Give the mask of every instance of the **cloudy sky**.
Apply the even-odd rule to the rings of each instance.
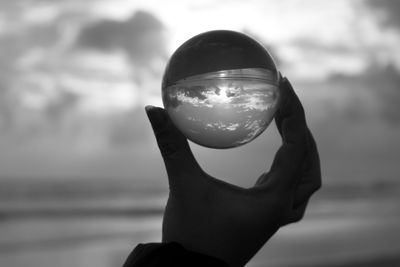
[[[256,38],[270,50],[283,74],[289,77],[305,105],[310,125],[320,146],[323,168],[328,183],[338,181],[377,181],[394,179],[398,173],[396,168],[400,152],[400,107],[400,76],[400,2],[393,0],[342,0],[330,1],[308,0],[283,0],[279,1],[253,0],[158,1],[98,0],[17,0],[13,1],[0,1],[0,180],[49,178],[64,179],[68,178],[158,180],[164,175],[163,166],[143,110],[145,104],[161,105],[161,77],[168,58],[179,45],[192,36],[208,30],[227,29],[244,32]],[[272,127],[253,142],[238,149],[220,151],[192,146],[204,169],[214,174],[241,185],[250,185],[269,163],[279,143],[276,130]]]
[[[265,69],[254,68],[235,70],[210,72],[202,75],[197,75],[182,79],[163,89],[163,102],[169,114],[180,130],[193,142],[212,148],[229,148],[242,145],[252,140],[261,133],[269,125],[278,106],[278,100],[279,92],[276,84],[277,74]],[[246,80],[237,78],[239,74]],[[221,77],[231,77],[228,79],[221,79]]]

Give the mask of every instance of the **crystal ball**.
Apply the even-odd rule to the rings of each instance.
[[[162,81],[162,96],[163,104],[175,126],[190,140],[200,145],[211,148],[230,148],[243,145],[253,140],[263,132],[271,122],[278,107],[280,97],[279,86],[279,75],[275,64],[271,56],[263,46],[248,36],[239,32],[218,30],[203,33],[195,36],[185,42],[173,53],[166,67]]]

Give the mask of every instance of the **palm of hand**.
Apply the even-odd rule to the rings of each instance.
[[[163,241],[176,241],[182,244],[188,249],[224,259],[232,266],[241,266],[245,264],[278,229],[283,211],[288,203],[277,202],[278,197],[253,190],[242,189],[219,181],[202,173],[198,173],[197,177],[191,177],[200,181],[178,195],[170,194],[164,216],[163,227]]]

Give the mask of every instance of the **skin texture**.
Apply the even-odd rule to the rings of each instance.
[[[282,102],[275,118],[276,124],[282,137],[282,144],[276,154],[270,170],[261,175],[254,186],[250,188],[243,188],[227,183],[209,175],[203,171],[195,159],[191,151],[187,140],[173,125],[164,109],[151,106],[145,108],[153,128],[165,165],[169,181],[169,196],[163,219],[162,242],[168,242],[175,241],[180,243],[187,249],[206,254],[222,259],[231,266],[244,266],[271,237],[284,225],[299,221],[303,218],[307,204],[312,194],[321,187],[321,175],[319,158],[316,144],[312,135],[307,126],[303,108],[290,83],[286,78],[282,78],[280,85],[282,96]]]

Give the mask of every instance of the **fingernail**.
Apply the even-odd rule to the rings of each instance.
[[[159,129],[166,125],[167,119],[167,117],[164,111],[160,108],[153,106],[149,105],[145,107],[145,110],[150,121],[154,129],[156,127]]]
[[[285,77],[279,72],[279,84],[281,85],[285,85],[288,81],[289,80]]]
[[[150,105],[146,105],[145,108],[146,113],[147,112],[151,110],[152,109],[157,108],[154,106]]]
[[[283,77],[282,73],[279,71],[278,74],[280,82],[281,80],[282,82]]]

